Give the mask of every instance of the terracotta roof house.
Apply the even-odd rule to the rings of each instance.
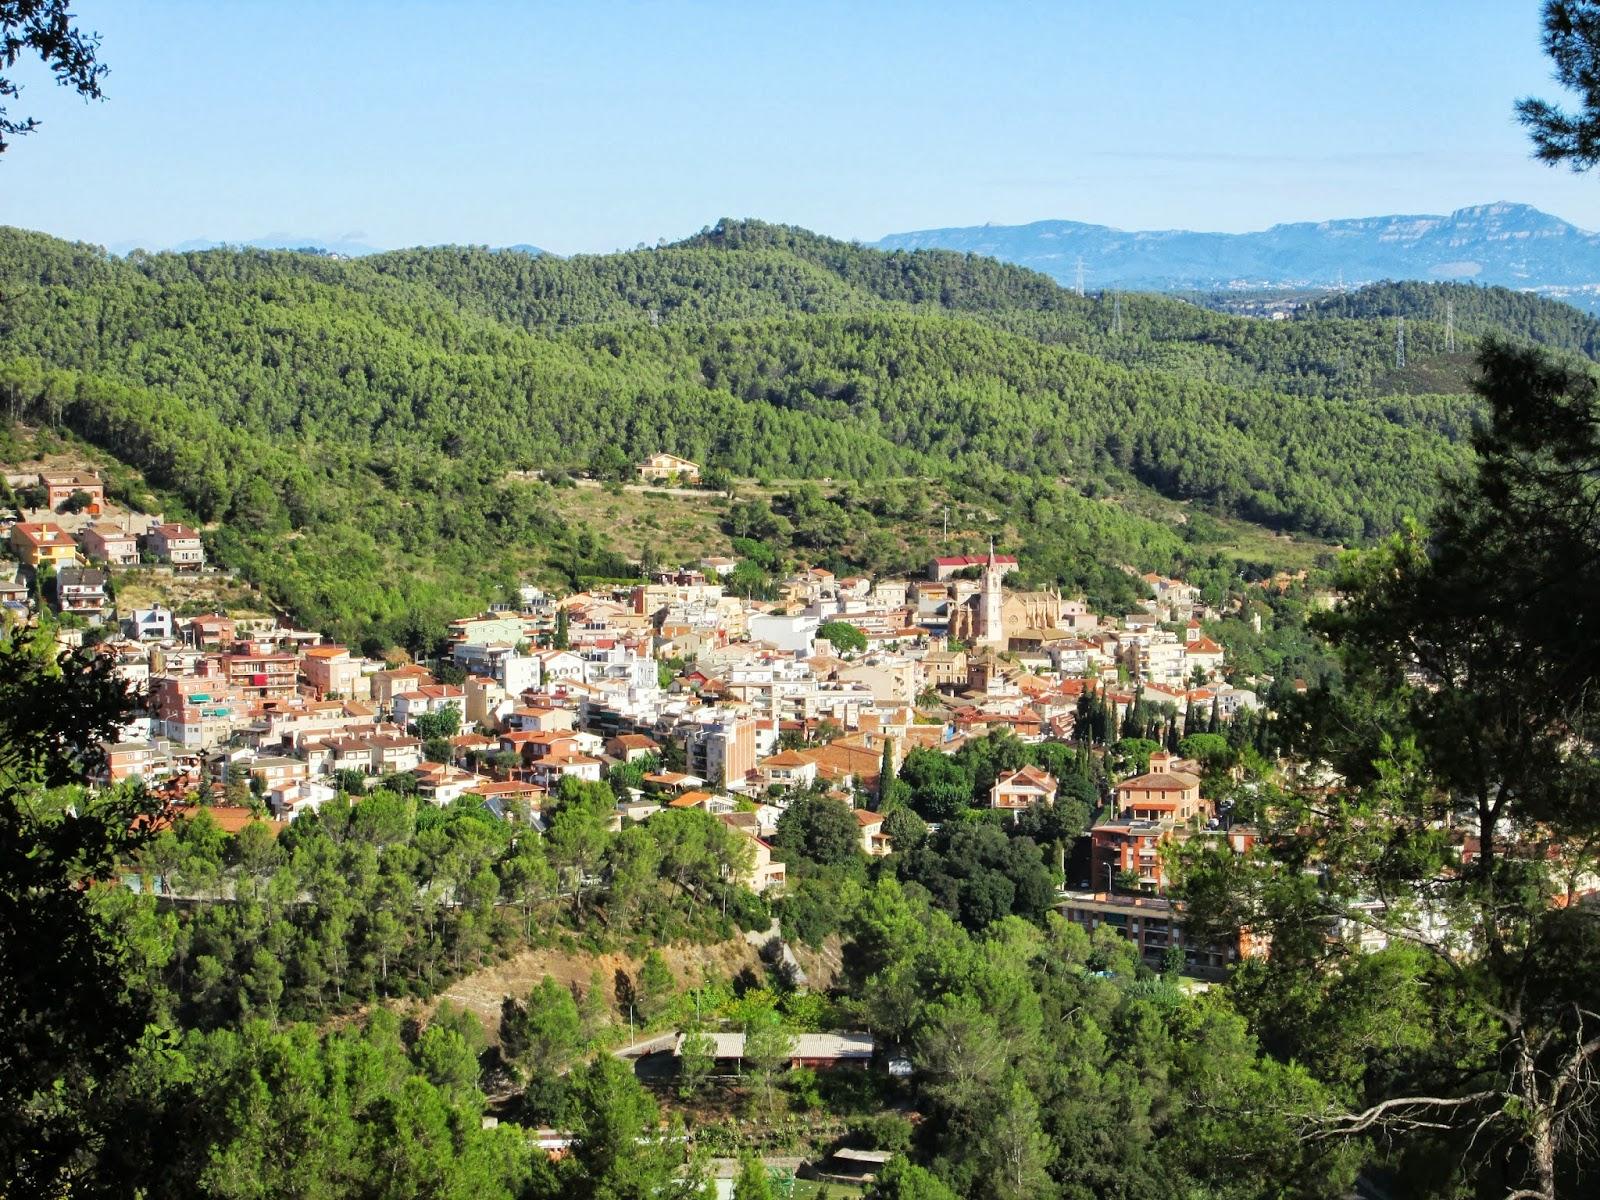
[[[859,808],[853,811],[860,830],[862,851],[871,857],[882,857],[892,852],[891,838],[883,832],[884,818],[882,814]]]
[[[1039,804],[1054,804],[1058,790],[1057,780],[1048,773],[1030,764],[998,776],[990,791],[991,808],[1015,812],[1030,809]]]

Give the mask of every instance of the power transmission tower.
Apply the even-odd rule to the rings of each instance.
[[[1404,368],[1406,364],[1406,356],[1404,322],[1404,317],[1397,318],[1395,363],[1397,368]]]
[[[1114,305],[1112,328],[1112,332],[1114,336],[1120,336],[1122,332],[1122,312],[1120,298],[1120,293],[1114,293],[1113,299]]]
[[[1077,295],[1081,298],[1084,294],[1084,265],[1082,255],[1077,257],[1076,268],[1076,275],[1075,290]]]
[[[1445,335],[1446,351],[1452,354],[1455,350],[1454,320],[1453,309],[1453,301],[1447,299],[1446,306],[1446,331]]]

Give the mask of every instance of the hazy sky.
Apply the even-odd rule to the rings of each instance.
[[[167,245],[195,237],[242,240],[279,231],[319,238],[352,235],[379,247],[438,242],[534,243],[559,252],[601,251],[688,234],[722,216],[756,216],[862,240],[922,227],[1069,218],[1136,228],[1252,229],[1283,221],[1450,209],[1499,199],[1533,203],[1588,229],[1600,228],[1600,175],[1580,178],[1533,163],[1510,108],[1519,94],[1555,94],[1539,44],[1538,0],[1218,2],[854,3],[367,2],[347,0],[75,0],[82,23],[102,32],[107,101],[87,106],[32,70],[12,114],[33,113],[45,124],[0,158],[0,221],[105,244]]]

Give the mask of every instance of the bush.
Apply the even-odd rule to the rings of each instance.
[[[911,1121],[894,1112],[853,1120],[848,1127],[852,1139],[862,1142],[873,1149],[901,1153],[909,1149],[914,1132]]]
[[[764,898],[742,887],[729,889],[727,912],[729,916],[742,931],[763,931],[770,928],[772,920],[772,908]]]

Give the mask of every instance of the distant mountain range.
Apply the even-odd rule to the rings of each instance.
[[[873,244],[884,250],[935,248],[973,252],[1038,270],[1071,287],[1077,282],[1080,259],[1086,290],[1257,290],[1351,286],[1385,279],[1454,280],[1532,290],[1594,308],[1600,301],[1600,237],[1527,205],[1503,202],[1463,208],[1448,215],[1401,215],[1278,225],[1259,233],[1229,234],[1184,231],[1129,231],[1065,220],[1040,221],[1028,225],[951,228],[892,234]]]
[[[194,239],[168,246],[150,245],[131,241],[111,245],[107,248],[114,254],[125,255],[137,249],[185,252],[216,249],[226,247],[305,251],[312,251],[343,258],[356,258],[386,252],[361,240],[365,235],[358,233],[349,233],[332,237],[305,235],[278,232],[251,239],[227,241],[208,239]],[[537,256],[549,253],[536,246],[526,242],[494,249]]]

